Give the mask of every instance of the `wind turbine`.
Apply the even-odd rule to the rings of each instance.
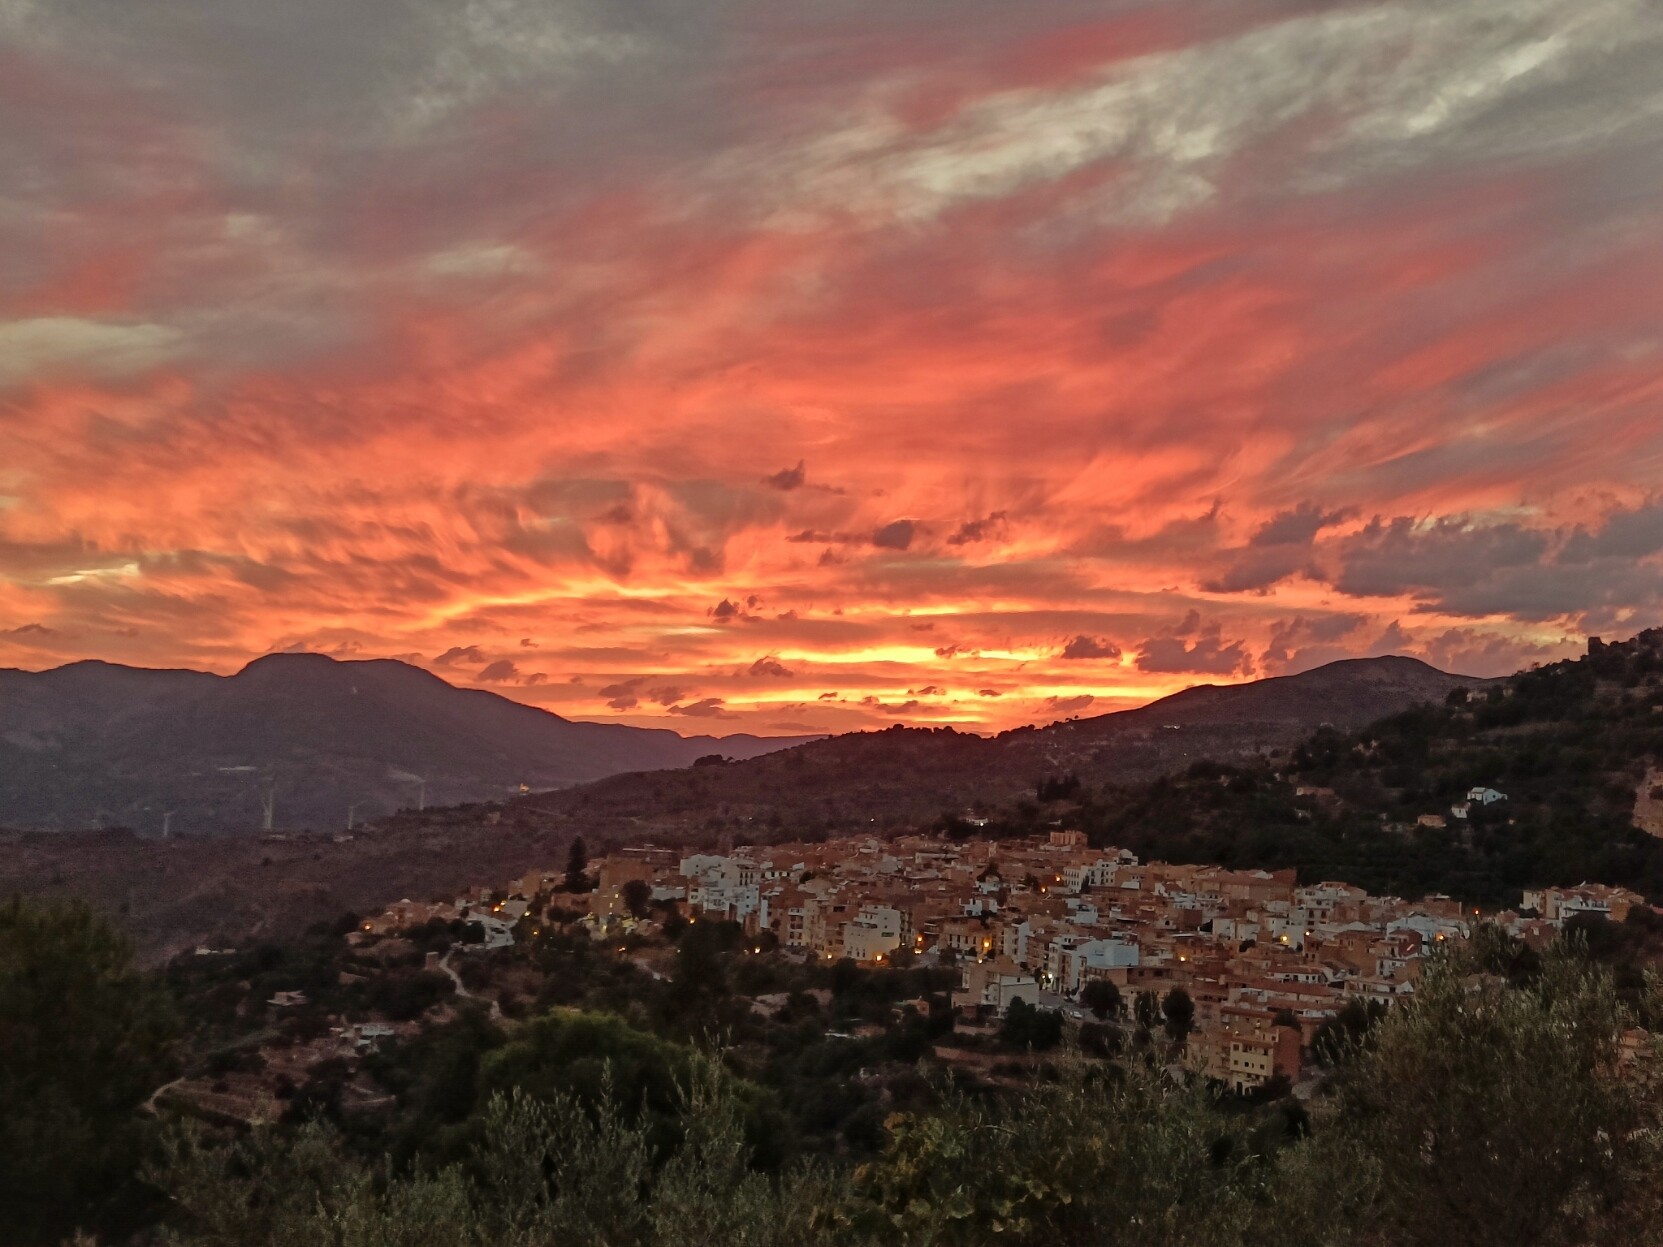
[[[171,819],[175,811],[164,811],[163,817],[162,839],[167,840],[170,836],[170,831]]]
[[[389,778],[396,782],[412,784],[418,786],[418,811],[425,810],[426,804],[426,792],[428,777],[424,774],[418,774],[408,769],[390,768],[389,773]]]
[[[275,804],[275,779],[267,779],[267,785],[261,796],[261,802],[263,813],[263,830],[268,833],[273,831]]]
[[[348,807],[346,829],[350,831],[354,828],[355,812],[364,802],[360,802],[349,803]]]

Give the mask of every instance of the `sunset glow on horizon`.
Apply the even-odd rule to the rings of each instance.
[[[1663,13],[1651,0],[1356,0],[1074,0],[659,4],[511,0],[129,6],[16,0],[0,4],[0,666],[42,669],[85,658],[230,672],[271,651],[392,658],[571,717],[718,734],[844,731],[903,723],[989,730],[1123,709],[1189,686],[1297,672],[1340,658],[1401,652],[1467,674],[1496,675],[1663,622]]]

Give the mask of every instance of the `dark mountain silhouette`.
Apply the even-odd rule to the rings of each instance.
[[[1094,725],[1105,730],[1121,730],[1131,725],[1297,724],[1303,733],[1326,722],[1338,727],[1357,727],[1421,702],[1442,701],[1454,687],[1473,687],[1487,682],[1475,677],[1446,673],[1414,657],[1392,656],[1336,661],[1306,672],[1234,685],[1198,685],[1137,709],[1078,721],[1081,726]]]
[[[146,838],[115,832],[0,836],[0,893],[82,898],[122,918],[151,960],[199,942],[244,936],[278,937],[350,910],[365,913],[402,896],[429,897],[510,879],[531,868],[560,869],[570,837],[582,834],[595,851],[616,843],[745,841],[923,825],[974,806],[996,812],[1034,795],[1037,780],[1071,774],[1096,791],[1186,769],[1199,759],[1252,761],[1262,750],[1295,748],[1325,723],[1346,731],[1421,703],[1442,703],[1452,689],[1487,683],[1396,658],[1337,663],[1305,674],[1231,687],[1197,687],[1139,709],[984,737],[950,730],[899,728],[823,739],[725,765],[623,774],[490,807],[433,808],[376,819],[346,843],[322,834],[270,842],[259,836],[177,836],[166,843],[154,839],[161,809],[188,808],[137,788],[144,772],[194,739],[203,751],[190,785],[223,785],[227,815],[207,822],[240,830],[258,824],[258,774],[217,772],[217,766],[279,762],[279,824],[308,801],[307,783],[324,793],[318,826],[338,830],[348,800],[372,779],[383,785],[387,805],[410,805],[414,786],[390,779],[387,757],[408,758],[417,740],[445,758],[488,757],[483,727],[503,721],[590,743],[645,739],[663,751],[651,764],[668,766],[698,754],[778,747],[779,740],[663,741],[672,734],[565,722],[490,695],[463,692],[401,664],[279,658],[229,680],[190,672],[144,672],[85,663],[32,677],[0,671],[0,775],[17,776],[23,764],[41,783],[38,826],[90,805],[83,791],[95,784],[124,792],[148,822]],[[0,799],[0,826],[18,826],[19,780],[7,777]],[[508,778],[525,740],[490,738]],[[429,776],[429,799],[454,800],[435,766]],[[407,695],[394,699],[374,681],[379,673]],[[100,738],[113,742],[108,766],[97,763]],[[595,755],[573,747],[568,759],[592,761]]]
[[[1349,730],[1424,702],[1441,702],[1453,688],[1485,684],[1477,678],[1445,673],[1413,658],[1394,656],[1340,661],[1304,673],[1230,686],[1197,686],[1137,709],[1006,732],[990,738],[943,728],[895,728],[833,737],[727,766],[651,775],[618,775],[580,788],[528,798],[520,805],[607,834],[677,838],[699,831],[763,836],[902,827],[1015,798],[1047,777],[1073,776],[1088,784],[1121,783],[1165,775],[1201,758],[1228,761],[1294,745],[1325,724]]]
[[[418,668],[392,660],[342,662],[317,654],[277,654],[258,659],[230,678],[189,670],[149,670],[88,661],[38,673],[0,669],[0,826],[53,829],[124,825],[146,832],[159,831],[169,810],[174,832],[245,831],[261,826],[263,792],[273,787],[277,827],[343,827],[351,803],[362,820],[417,804],[425,777],[427,804],[441,806],[517,795],[521,783],[539,790],[589,781],[614,773],[682,767],[711,752],[743,758],[810,738],[683,737],[671,731],[574,722],[487,691],[460,689]]]

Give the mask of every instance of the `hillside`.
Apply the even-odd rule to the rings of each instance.
[[[1659,759],[1663,759],[1663,629],[1617,644],[1594,643],[1586,657],[1533,670],[1385,718],[1360,732],[1322,729],[1281,760],[1228,765],[1204,762],[1152,785],[1109,785],[1047,805],[1037,816],[1078,825],[1094,839],[1167,860],[1297,869],[1305,880],[1341,879],[1380,893],[1444,892],[1484,904],[1517,904],[1522,887],[1595,881],[1627,886],[1663,902],[1663,823],[1656,819]],[[1457,815],[1475,786],[1505,794],[1505,800],[1474,804]],[[995,827],[1034,820],[1034,813],[1009,806],[999,812]]]
[[[138,837],[124,830],[53,833],[0,832],[0,895],[83,902],[117,919],[135,941],[141,960],[153,964],[198,945],[251,938],[278,940],[295,937],[311,924],[338,919],[345,912],[371,913],[404,896],[437,897],[499,883],[536,868],[558,868],[564,860],[566,842],[525,820],[493,821],[482,807],[460,807],[422,814],[406,813],[369,824],[351,835],[215,836]]]
[[[1185,767],[1198,759],[1235,760],[1294,745],[1325,724],[1349,730],[1423,702],[1440,702],[1454,689],[1481,686],[1485,681],[1441,672],[1413,658],[1387,657],[1337,662],[1302,674],[1228,686],[1198,686],[1130,711],[1010,731],[989,739],[955,730],[900,727],[838,736],[740,763],[650,775],[621,775],[573,790],[530,797],[521,805],[593,833],[674,839],[701,832],[759,836],[914,826],[948,815],[1013,801],[1044,779],[1071,775],[1087,786],[1150,779]]]
[[[483,690],[459,689],[418,668],[392,660],[342,662],[311,653],[264,656],[229,678],[195,671],[138,669],[87,661],[40,673],[0,669],[0,826],[50,830],[126,825],[147,833],[160,832],[164,811],[173,811],[173,832],[244,831],[261,827],[262,793],[272,785],[277,827],[337,828],[345,824],[349,803],[363,820],[419,803],[423,776],[429,806],[507,797],[524,784],[536,789],[576,784],[620,772],[682,767],[711,752],[747,758],[806,738],[682,737],[670,731],[574,722]]]

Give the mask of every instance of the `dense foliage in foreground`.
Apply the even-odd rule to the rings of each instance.
[[[1120,1063],[1066,1057],[1020,1093],[938,1083],[932,1096],[889,1114],[874,1154],[857,1165],[825,1155],[791,1158],[759,1151],[759,1092],[715,1054],[674,1045],[673,1081],[658,1078],[659,1051],[638,1041],[618,1067],[566,1077],[561,1055],[616,1027],[579,1012],[533,1022],[489,1064],[489,1099],[441,1153],[370,1154],[326,1121],[268,1127],[238,1137],[183,1123],[137,1128],[138,1072],[164,1077],[166,1013],[152,986],[127,970],[108,933],[78,914],[34,914],[14,908],[0,940],[0,1005],[7,1034],[4,1240],[51,1244],[80,1224],[117,1240],[139,1222],[112,1217],[101,1197],[120,1195],[176,1247],[391,1247],[419,1244],[669,1246],[715,1243],[840,1247],[886,1244],[1151,1244],[1208,1247],[1278,1241],[1311,1244],[1561,1244],[1652,1241],[1663,1176],[1657,1083],[1663,1068],[1636,1022],[1655,1026],[1661,998],[1652,982],[1618,986],[1580,938],[1537,958],[1487,927],[1469,948],[1429,969],[1415,997],[1330,1051],[1334,1070],[1317,1096],[1256,1105],[1221,1098],[1202,1080],[1137,1054]],[[158,1051],[110,1049],[104,1041],[136,1027]],[[64,1017],[87,1032],[56,1049],[44,1039]],[[47,967],[77,1000],[39,990]],[[107,1133],[124,1151],[85,1145]],[[18,1028],[19,1010],[39,1015],[34,1028]],[[145,1147],[150,1157],[136,1173],[123,1173]]]
[[[133,969],[129,944],[107,924],[83,909],[42,909],[14,901],[0,905],[0,1211],[0,1242],[37,1243],[63,1224],[126,1224],[147,1215],[151,1195],[129,1179],[144,1153],[147,1132],[134,1113],[153,1090],[178,1073],[174,1044],[180,1028],[172,1000],[156,980]]]
[[[497,1096],[470,1154],[448,1167],[401,1171],[353,1157],[325,1126],[257,1134],[230,1147],[180,1135],[154,1179],[173,1199],[172,1242],[296,1247],[433,1243],[516,1245],[576,1243],[639,1247],[713,1243],[818,1245],[917,1244],[1247,1244],[1256,1242],[1515,1245],[1647,1240],[1663,1171],[1648,1050],[1625,1062],[1619,1041],[1629,1019],[1607,975],[1574,949],[1555,950],[1516,987],[1485,969],[1510,950],[1486,939],[1463,962],[1447,961],[1430,973],[1414,1003],[1396,1009],[1352,1050],[1310,1113],[1292,1102],[1272,1114],[1230,1113],[1201,1082],[1140,1065],[1065,1064],[1054,1081],[1002,1100],[945,1093],[937,1109],[891,1117],[884,1152],[851,1173],[820,1163],[763,1174],[750,1163],[742,1100],[716,1058],[699,1060],[682,1089],[678,1136],[669,1143],[610,1097],[589,1108],[569,1094]]]

